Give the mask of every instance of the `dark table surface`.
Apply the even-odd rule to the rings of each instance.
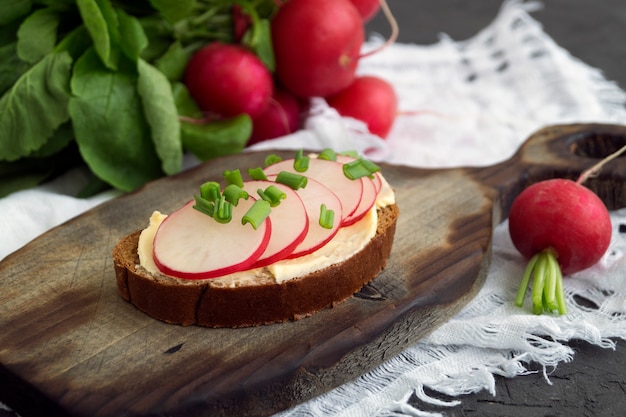
[[[538,364],[530,364],[530,368],[539,372],[510,379],[497,377],[495,396],[485,392],[461,397],[461,405],[450,408],[439,408],[413,401],[422,410],[440,411],[449,416],[622,416],[626,414],[626,342],[617,339],[617,350],[603,349],[584,342],[573,341],[569,344],[576,352],[572,362],[560,364],[550,375],[551,385],[547,383]],[[626,2],[622,0],[543,0],[543,10],[532,13],[533,17],[542,23],[545,31],[574,56],[586,63],[602,70],[606,78],[617,82],[622,89],[626,89]],[[400,26],[399,42],[429,44],[437,42],[442,32],[457,40],[465,40],[489,24],[495,17],[503,1],[497,0],[387,0]],[[388,26],[383,16],[379,15],[368,25],[368,29],[387,34]],[[0,410],[0,417],[15,417],[12,412]]]
[[[540,366],[536,364],[529,365],[536,373],[510,379],[497,377],[495,397],[486,392],[461,397],[461,405],[450,408],[435,407],[421,403],[414,398],[413,404],[424,410],[443,412],[449,417],[464,416],[622,416],[626,415],[626,341],[617,340],[617,350],[605,349],[580,341],[569,343],[575,352],[573,361],[561,364],[550,373],[551,386],[545,380]],[[575,57],[593,67],[600,69],[607,79],[615,81],[622,89],[626,89],[626,3],[622,0],[544,0],[542,9],[532,13],[533,18],[542,23],[544,31]],[[458,41],[468,39],[490,23],[495,17],[502,4],[501,0],[387,0],[400,26],[399,42],[423,44],[437,43],[441,32]],[[369,25],[369,29],[384,34],[388,33],[388,25],[382,15],[378,15]],[[448,399],[436,393],[430,393],[437,398]]]

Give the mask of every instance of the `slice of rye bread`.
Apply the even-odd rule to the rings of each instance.
[[[385,266],[391,251],[399,211],[396,204],[378,209],[378,221],[376,234],[364,248],[344,261],[279,284],[272,279],[254,279],[237,286],[221,286],[219,279],[187,280],[149,273],[140,267],[137,246],[141,231],[137,231],[122,239],[114,248],[113,254],[118,290],[123,298],[152,317],[173,324],[190,325],[194,324],[206,327],[246,327],[295,320],[308,316],[324,308],[332,306],[348,298],[377,276]]]

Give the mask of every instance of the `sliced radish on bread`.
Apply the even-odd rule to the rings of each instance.
[[[243,188],[250,196],[258,197],[258,189],[265,190],[270,186],[274,186],[284,193],[285,197],[281,200],[279,204],[273,207],[269,217],[273,226],[268,246],[265,251],[261,256],[252,266],[253,268],[265,266],[284,258],[292,253],[296,248],[306,237],[309,227],[309,218],[303,202],[297,192],[288,186],[271,181],[258,180],[243,182]]]
[[[246,200],[240,199],[238,205],[233,208],[232,221],[225,223],[219,223],[211,217],[193,208],[193,200],[168,216],[161,224],[155,235],[153,244],[154,260],[156,265],[163,274],[185,279],[201,279],[212,278],[247,269],[258,260],[265,251],[269,243],[271,232],[271,222],[268,217],[255,229],[249,224],[242,224],[241,220],[256,200],[251,197]]]
[[[297,190],[309,218],[309,224],[307,233],[304,239],[296,248],[292,254],[287,257],[289,259],[299,257],[311,253],[329,242],[337,233],[341,226],[342,208],[342,204],[338,196],[327,187],[314,179],[308,178],[306,186]],[[332,210],[334,214],[335,219],[331,228],[325,228],[320,225],[321,204],[325,205],[327,210]],[[276,176],[270,175],[267,179],[274,180]]]
[[[339,162],[315,158],[311,158],[307,169],[303,172],[298,172],[294,167],[294,159],[287,159],[268,166],[263,171],[268,175],[276,175],[283,171],[291,172],[305,176],[318,182],[329,188],[341,201],[342,209],[342,221],[354,213],[360,203],[363,187],[362,182],[358,180],[352,180],[346,177],[343,172],[343,164]]]
[[[342,222],[342,226],[348,226],[353,224],[360,220],[365,216],[375,203],[378,192],[377,192],[375,183],[368,177],[364,177],[359,179],[362,183],[363,188],[362,197],[358,207],[355,211]]]
[[[212,206],[203,207],[204,213],[195,209],[193,200],[171,214],[159,226],[152,243],[154,264],[163,274],[186,279],[203,279],[214,278],[248,269],[265,267],[284,259],[292,259],[309,254],[326,245],[337,233],[341,227],[352,225],[362,219],[373,207],[383,184],[383,180],[374,164],[344,155],[337,155],[337,161],[303,157],[301,150],[294,158],[275,163],[263,169],[266,179],[243,182],[240,175],[227,177],[227,183],[240,185],[246,193],[234,188],[235,195],[248,194],[248,199],[240,199],[237,205],[232,207],[231,221],[215,220],[221,211],[212,212]],[[223,191],[217,182],[209,182],[202,192],[212,197],[204,200],[215,201],[216,196],[231,201],[233,188],[226,187]],[[258,199],[267,199],[259,203],[264,204],[259,222],[251,220],[257,229],[241,220]],[[307,179],[295,177],[295,183],[288,185],[275,182],[280,173],[284,171],[302,176]],[[287,183],[294,178],[286,178]]]
[[[383,183],[382,178],[382,176],[380,172],[377,172],[373,174],[373,178],[372,180],[374,183],[376,189],[376,193],[378,194],[382,188]]]

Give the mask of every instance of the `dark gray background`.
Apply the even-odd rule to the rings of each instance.
[[[452,408],[440,408],[421,403],[414,399],[413,403],[424,410],[441,411],[447,416],[513,416],[626,416],[626,342],[618,340],[617,350],[603,349],[578,340],[569,344],[576,352],[572,362],[560,364],[550,375],[551,385],[546,382],[538,365],[531,363],[531,368],[540,372],[511,379],[497,377],[495,397],[486,392],[461,397],[462,404]],[[543,24],[543,28],[559,45],[584,62],[603,71],[606,78],[617,82],[622,89],[626,89],[626,0],[544,0],[542,9],[531,14],[534,18]],[[437,42],[441,33],[446,33],[455,40],[466,40],[493,21],[502,3],[498,0],[387,0],[400,26],[399,42],[429,44]],[[367,27],[385,35],[389,33],[388,24],[380,13]],[[431,393],[436,397],[449,399],[435,393]]]
[[[626,89],[626,2],[622,0],[545,0],[537,3],[544,5],[542,9],[531,14],[534,18],[543,24],[544,31],[554,38],[557,43],[583,62],[602,70],[607,78],[618,82],[622,89]],[[504,0],[387,0],[390,7],[400,26],[399,42],[424,44],[437,43],[440,33],[446,33],[455,40],[464,40],[472,36],[493,21]],[[368,29],[377,31],[384,34],[388,33],[388,23],[380,12],[368,25]]]

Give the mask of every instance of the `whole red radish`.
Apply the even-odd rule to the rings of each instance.
[[[393,86],[383,79],[375,76],[362,76],[355,79],[353,83],[337,94],[327,98],[328,104],[337,110],[341,115],[351,117],[363,121],[367,126],[370,132],[382,138],[387,136],[394,122],[397,112],[397,97]]]
[[[239,43],[242,39],[245,33],[251,25],[252,21],[251,17],[244,12],[242,6],[238,4],[234,4],[232,8],[233,35],[236,43]]]
[[[300,97],[326,97],[336,93],[350,85],[354,79],[359,55],[364,38],[363,22],[355,6],[348,0],[290,0],[279,9],[271,23],[272,40],[275,54],[277,77],[288,90]]]
[[[265,110],[260,115],[253,119],[253,130],[247,145],[251,145],[266,140],[275,138],[292,133],[299,127],[300,121],[300,105],[298,101],[294,96],[280,88],[275,88],[274,94]]]
[[[184,81],[191,95],[203,111],[215,113],[221,116],[228,117],[236,116],[245,113],[254,118],[264,111],[273,93],[273,80],[271,74],[259,58],[250,51],[243,47],[238,45],[213,42],[194,53],[187,66]]]
[[[562,314],[566,312],[562,283],[562,274],[570,274],[587,268],[598,262],[607,250],[611,239],[612,229],[610,216],[606,207],[598,196],[578,182],[565,179],[551,179],[534,184],[522,191],[513,203],[509,215],[509,230],[512,241],[521,254],[530,260],[523,277],[521,286],[515,303],[521,307],[531,275],[534,275],[532,294],[533,312],[539,314],[543,311],[557,311]]]
[[[381,5],[381,0],[350,0],[355,6],[359,12],[362,18],[363,22],[368,22],[377,14],[380,9]]]

